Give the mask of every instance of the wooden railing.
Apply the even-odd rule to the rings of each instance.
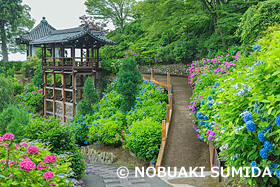
[[[150,80],[152,81],[159,86],[163,86],[168,92],[168,103],[166,113],[164,120],[162,120],[162,139],[160,148],[157,159],[156,166],[156,171],[161,165],[162,161],[165,147],[168,135],[169,128],[171,120],[172,114],[172,110],[173,106],[172,105],[173,101],[172,86],[170,83],[170,74],[168,71],[167,76],[167,83],[164,83],[159,81],[154,78],[154,72],[152,68],[151,70],[151,77],[149,78],[147,78],[143,76],[143,80]]]
[[[95,67],[95,63],[97,60],[97,59],[90,57],[74,57],[76,58],[68,57],[46,57],[43,64],[46,69],[94,69]]]

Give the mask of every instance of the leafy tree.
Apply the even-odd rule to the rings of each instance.
[[[85,82],[83,89],[83,100],[79,102],[77,106],[78,112],[79,114],[84,115],[89,114],[93,112],[92,105],[98,102],[99,102],[100,97],[99,96],[95,89],[94,84],[91,78],[92,77],[88,77]]]
[[[87,7],[87,13],[88,13],[95,16],[99,19],[108,20],[112,21],[115,26],[119,28],[120,28],[121,32],[123,32],[124,25],[131,15],[131,8],[135,1],[136,0],[88,0],[84,3]]]
[[[13,90],[11,85],[7,79],[1,76],[0,77],[0,112],[5,108],[11,103],[12,103],[13,99],[14,99],[13,96]]]
[[[140,71],[137,69],[135,60],[131,58],[126,58],[123,62],[122,66],[118,74],[117,75],[118,79],[117,84],[117,92],[122,95],[123,99],[123,101],[121,105],[121,110],[124,112],[128,111],[134,106],[135,102],[135,98],[138,92],[139,86],[139,84],[141,84],[142,77]]]
[[[4,61],[8,61],[8,51],[13,52],[23,51],[24,50],[24,46],[17,46],[15,43],[15,38],[19,35],[25,33],[27,29],[28,30],[32,28],[34,24],[34,20],[31,20],[31,17],[29,13],[30,11],[30,7],[26,5],[22,5],[22,0],[0,0],[0,34],[2,45],[1,52]]]
[[[280,1],[278,0],[267,0],[269,1],[261,2],[255,6],[253,6],[246,11],[241,20],[237,34],[241,37],[241,41],[243,46],[249,46],[253,44],[256,40],[261,38],[266,34],[262,31],[264,31],[270,26],[272,26],[277,23],[280,24]]]

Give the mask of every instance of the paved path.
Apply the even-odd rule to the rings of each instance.
[[[135,177],[135,171],[131,169],[129,169],[129,173],[128,177],[124,178],[123,179],[118,177],[117,172],[117,171],[119,167],[107,165],[97,164],[89,164],[89,167],[88,167],[91,172],[92,173],[85,178],[84,179],[84,185],[87,187],[170,187],[172,186],[166,183],[162,180],[157,177],[154,177],[150,178],[145,175],[145,177],[139,177],[141,176]]]

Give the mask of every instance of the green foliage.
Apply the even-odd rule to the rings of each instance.
[[[15,144],[13,140],[4,140],[3,144],[10,144],[6,147],[2,147],[2,151],[0,153],[0,185],[4,187],[13,186],[20,186],[24,185],[33,186],[50,186],[49,184],[56,183],[56,186],[72,186],[71,183],[67,183],[66,179],[72,176],[70,169],[69,155],[56,155],[56,161],[53,163],[48,163],[48,168],[38,169],[37,166],[41,163],[46,164],[44,160],[46,156],[52,155],[52,154],[46,145],[41,143],[36,142],[28,143],[24,142],[28,147],[23,146],[24,144],[19,145]],[[25,171],[20,167],[20,163],[23,163],[23,155],[26,155],[29,160],[32,161],[35,166],[31,171]],[[51,171],[54,175],[46,184],[46,180],[43,175],[46,171]],[[27,148],[31,146],[36,146],[39,152],[37,154],[29,153]],[[14,162],[14,164],[10,164]]]
[[[148,121],[152,121],[151,125],[158,127],[161,127],[161,121],[165,118],[167,95],[163,88],[156,86],[153,82],[145,81],[140,85],[140,89],[137,94],[135,107],[125,113],[120,111],[121,105],[123,98],[121,95],[116,92],[117,86],[117,81],[114,81],[105,93],[99,103],[93,106],[94,113],[83,116],[75,116],[71,125],[74,129],[76,142],[83,146],[93,142],[100,143],[107,145],[113,145],[117,146],[122,145],[127,147],[136,153],[140,157],[146,159],[155,159],[160,146],[160,142],[154,141],[161,138],[161,128],[154,128],[152,132],[158,132],[150,134],[149,140],[141,150],[140,146],[135,149],[131,146],[126,146],[127,139],[131,140],[130,135],[134,126],[148,127],[150,124],[145,123]],[[138,133],[136,137],[145,137],[146,135]],[[148,146],[155,148],[150,150],[149,150]],[[147,154],[142,154],[147,150]],[[142,131],[140,132],[144,133],[146,132]],[[154,152],[150,151],[154,149]]]
[[[12,87],[7,79],[1,76],[0,77],[0,111],[1,113],[3,109],[7,107],[11,102],[12,104],[13,99],[14,99],[13,95],[13,91]]]
[[[0,125],[1,129],[0,130],[0,134],[3,134],[7,132],[9,133],[13,133],[18,139],[22,139],[23,138],[22,133],[22,128],[23,130],[24,126],[27,126],[29,122],[29,118],[27,113],[25,109],[19,108],[13,105],[10,105],[1,112],[3,113],[0,113]]]
[[[31,80],[34,85],[38,86],[42,85],[43,81],[42,74],[42,64],[40,64],[36,70],[35,69],[34,75]]]
[[[22,61],[10,61],[6,62],[4,61],[0,61],[0,73],[2,73],[6,74],[6,73],[9,69],[13,69],[13,67],[15,71],[20,71],[21,67],[22,67],[22,63],[25,63]]]
[[[88,77],[85,82],[83,89],[83,100],[84,100],[90,104],[94,104],[98,102],[100,98],[95,89],[94,84],[91,78],[92,77]]]
[[[39,117],[33,117],[30,122],[23,130],[23,136],[32,140],[36,140],[40,139],[43,142],[49,142],[50,146],[50,149],[53,153],[60,154],[67,152],[70,152],[73,157],[71,157],[70,161],[72,165],[72,168],[75,173],[75,178],[81,178],[85,173],[85,167],[86,167],[84,163],[83,156],[79,149],[75,143],[75,139],[73,137],[74,133],[72,129],[68,126],[64,126],[59,123],[59,120],[52,117],[47,118]]]
[[[42,65],[42,59],[40,59],[35,55],[31,57],[29,56],[28,55],[28,60],[23,62],[22,65],[21,70],[22,74],[26,77],[32,77],[34,72],[40,65],[41,63]]]
[[[91,104],[84,100],[82,100],[78,103],[77,107],[78,113],[78,115],[82,115],[91,114],[93,113],[93,110]]]
[[[136,1],[132,0],[128,0],[124,1],[114,0],[109,1],[103,0],[88,0],[84,3],[87,7],[87,11],[90,15],[94,15],[96,19],[110,20],[112,21],[115,27],[119,27],[121,29],[121,33],[123,31],[124,23],[128,20],[131,15],[131,7],[134,3]]]
[[[42,54],[43,56],[42,51],[42,47],[38,48],[35,52],[35,55],[40,59],[44,58],[43,57]],[[51,54],[49,50],[46,50],[46,57],[51,57]]]
[[[120,70],[117,75],[118,78],[117,91],[123,97],[123,101],[121,105],[121,110],[124,112],[128,111],[134,106],[136,94],[138,93],[139,84],[141,83],[142,76],[136,66],[136,62],[134,59],[130,58],[126,58],[123,62],[122,66]]]
[[[117,74],[117,73],[121,67],[123,59],[107,59],[109,60],[105,60],[101,61],[101,65],[102,69],[104,69],[108,72],[113,74]]]
[[[276,31],[259,40],[258,43],[261,47],[254,52],[249,57],[244,56],[240,57],[236,64],[236,70],[232,69],[229,73],[215,75],[216,82],[213,86],[212,70],[206,70],[205,74],[199,76],[199,82],[205,81],[204,86],[196,86],[192,100],[195,106],[195,113],[192,115],[198,117],[200,111],[205,117],[196,120],[200,140],[207,142],[212,141],[220,150],[219,156],[226,161],[225,165],[229,167],[249,167],[254,160],[258,166],[262,171],[267,167],[271,167],[272,173],[272,177],[250,177],[248,178],[240,177],[239,182],[246,180],[248,186],[279,186],[279,173],[275,172],[278,167],[273,168],[271,164],[279,164],[279,143],[280,139],[279,132],[279,113],[280,93],[279,89],[280,75],[279,65],[280,51],[280,32]],[[250,120],[254,123],[255,129],[250,128],[248,120]],[[212,138],[209,134],[211,131],[215,133]],[[268,148],[267,143],[272,145],[273,149]],[[210,82],[206,82],[209,75]],[[268,154],[266,157],[262,151]],[[259,136],[263,133],[263,137]]]
[[[161,123],[157,122],[150,118],[146,118],[142,120],[133,122],[132,124],[132,128],[128,128],[124,134],[128,134],[125,136],[126,142],[125,147],[128,147],[132,152],[137,153],[137,157],[156,161],[160,147],[158,145],[162,144],[161,143]]]
[[[38,89],[35,85],[29,84],[27,84],[24,88],[24,92],[22,92],[19,96],[18,94],[16,98],[18,102],[22,107],[26,108],[27,111],[33,114],[34,114],[35,111],[39,111],[42,110],[43,100],[43,93],[42,89]]]
[[[262,2],[258,3],[258,5],[250,7],[243,16],[239,25],[239,29],[238,29],[237,33],[241,38],[242,45],[246,47],[251,45],[258,39],[262,38],[265,34],[261,32],[266,30],[269,26],[273,26],[276,23],[280,24],[280,2],[277,0],[269,0]]]

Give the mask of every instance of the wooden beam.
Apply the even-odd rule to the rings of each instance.
[[[77,75],[74,71],[72,76],[73,80],[73,84],[72,82],[73,91],[72,94],[73,92],[72,100],[73,98],[73,116],[77,115],[76,114],[76,100],[77,102],[76,95],[76,89],[77,85],[76,87],[76,81]]]
[[[56,86],[56,82],[55,77],[56,79],[56,75],[57,74],[53,73],[53,77],[51,78],[53,78],[52,82],[53,86],[53,117],[56,117],[56,101],[55,103],[56,99],[56,92],[55,88]]]
[[[66,86],[65,75],[63,72],[61,75],[62,90],[62,95],[63,99],[62,101],[63,111],[63,115],[62,113],[63,117],[63,122],[66,122],[66,116],[65,118],[66,114],[66,104],[65,106],[66,99],[66,95],[65,90]]]

